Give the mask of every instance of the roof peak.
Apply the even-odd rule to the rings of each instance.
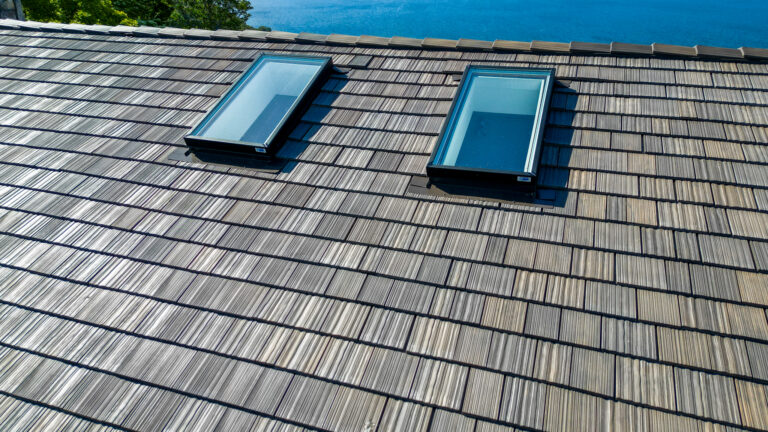
[[[185,29],[169,27],[142,27],[49,23],[0,19],[0,29],[5,29],[147,37],[226,40],[248,40],[353,46],[365,46],[416,49],[435,49],[469,51],[521,52],[563,54],[584,54],[650,56],[758,61],[768,61],[768,49],[747,47],[733,48],[716,47],[701,45],[685,46],[655,43],[648,45],[617,42],[599,43],[573,41],[569,43],[565,42],[534,41],[526,42],[501,40],[489,41],[462,38],[457,40],[433,38],[384,37],[364,35],[357,36],[338,34],[327,35],[303,32],[297,33],[279,31],[235,30],[219,30]]]

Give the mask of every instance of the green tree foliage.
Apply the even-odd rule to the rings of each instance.
[[[136,20],[129,17],[126,12],[116,9],[110,0],[59,0],[64,22],[72,22],[86,24],[92,24],[115,25],[121,24],[126,25],[137,25]]]
[[[22,5],[26,19],[43,22],[56,22],[61,20],[61,10],[59,6],[59,2],[55,0],[24,0]]]
[[[250,2],[246,0],[173,0],[174,7],[169,20],[169,24],[176,27],[210,29],[210,30],[223,29],[241,30],[249,28],[246,23],[250,15],[249,11],[251,7]]]
[[[160,26],[164,26],[167,22],[173,10],[173,4],[172,0],[112,0],[116,8],[127,13],[129,17],[136,19],[139,25],[151,26],[155,27]]]
[[[127,13],[115,8],[110,0],[24,0],[23,6],[26,17],[31,20],[50,22],[93,24],[114,25],[137,25],[137,21],[129,17]]]
[[[28,19],[37,21],[87,24],[169,26],[188,28],[241,30],[251,28],[247,23],[251,6],[249,0],[23,0],[24,11]],[[259,30],[270,30],[270,27],[260,26]]]

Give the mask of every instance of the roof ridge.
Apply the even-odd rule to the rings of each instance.
[[[133,27],[121,25],[115,26],[51,23],[5,19],[0,19],[0,29],[117,35],[126,36],[196,39],[268,41],[334,45],[423,49],[443,49],[465,51],[526,52],[561,54],[588,54],[675,57],[689,59],[699,58],[714,59],[758,61],[768,61],[768,49],[747,47],[733,48],[716,47],[701,45],[685,46],[655,43],[648,45],[617,42],[599,43],[573,41],[569,43],[532,40],[528,42],[501,40],[489,41],[466,39],[411,38],[398,36],[386,37],[363,35],[358,36],[338,34],[327,35],[303,32],[297,33],[280,31],[183,29],[171,27]]]

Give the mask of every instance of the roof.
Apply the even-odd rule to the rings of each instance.
[[[414,42],[396,39],[326,37],[317,40],[279,33],[178,31],[177,38],[153,37],[173,30],[109,28],[4,22],[0,41],[0,429],[63,428],[221,430],[476,431],[616,429],[654,431],[768,429],[768,64],[751,59],[700,58],[650,52],[619,53],[616,44],[604,53],[551,52],[501,51],[505,44]],[[453,76],[469,64],[553,67],[557,78],[542,153],[538,195],[554,205],[529,205],[417,194],[407,188],[413,177],[422,175],[458,83]],[[338,67],[279,155],[291,161],[278,173],[168,160],[187,132],[261,51],[331,56]]]

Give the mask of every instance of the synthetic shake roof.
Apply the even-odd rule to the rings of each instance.
[[[362,431],[660,430],[768,430],[768,64],[743,56],[761,51],[652,46],[421,40],[361,37],[115,28],[4,22],[0,45],[0,429],[55,428],[285,431],[307,429]],[[556,80],[542,151],[537,202],[514,204],[415,193],[408,185],[422,175],[457,87],[455,75],[469,65],[555,68]],[[183,138],[259,53],[330,55],[337,69],[278,155],[291,161],[278,173],[172,161],[166,156],[184,145]]]

